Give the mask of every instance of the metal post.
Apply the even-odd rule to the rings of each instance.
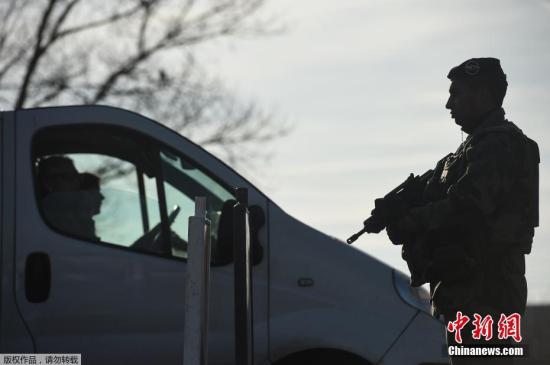
[[[207,347],[208,311],[209,272],[210,262],[210,222],[206,217],[206,197],[195,197],[195,216],[189,217],[188,240],[188,250],[187,267],[185,279],[184,345],[183,365],[206,365],[208,351]]]
[[[233,244],[234,262],[235,266],[234,271],[234,290],[235,312],[235,364],[242,365],[253,365],[253,323],[252,300],[252,288],[250,262],[250,241],[248,221],[248,212],[247,208],[248,200],[248,192],[246,188],[237,188],[236,193],[237,202],[233,208]]]

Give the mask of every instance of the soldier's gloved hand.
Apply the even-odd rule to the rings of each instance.
[[[397,221],[387,225],[386,230],[389,238],[393,244],[398,245],[405,244],[411,242],[413,238],[414,234],[416,230],[416,225],[412,218],[408,215],[405,215],[404,217]]]

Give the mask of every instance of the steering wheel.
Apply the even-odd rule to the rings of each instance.
[[[146,233],[136,240],[130,247],[137,249],[142,250],[157,252],[163,252],[162,247],[162,242],[159,241],[162,236],[162,220]],[[180,205],[175,205],[172,211],[168,216],[168,226],[170,227],[177,217],[181,210]]]

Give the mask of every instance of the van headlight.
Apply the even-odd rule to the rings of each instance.
[[[408,304],[415,308],[429,314],[431,313],[430,296],[429,291],[423,287],[410,287],[410,278],[405,274],[397,270],[393,269],[392,273],[393,279],[393,284],[396,291],[401,299]]]

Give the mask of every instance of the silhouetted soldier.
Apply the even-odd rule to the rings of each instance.
[[[414,267],[421,279],[418,284],[429,281],[434,315],[443,315],[446,324],[455,320],[458,311],[470,316],[470,322],[461,333],[465,343],[471,343],[473,314],[492,315],[494,322],[494,340],[498,340],[497,329],[500,314],[525,313],[527,290],[524,255],[530,253],[534,232],[534,227],[538,226],[538,172],[539,154],[537,144],[526,137],[518,127],[505,119],[502,104],[507,88],[506,77],[497,58],[480,58],[468,60],[450,71],[447,77],[451,80],[450,95],[446,105],[455,121],[468,136],[455,152],[439,163],[423,189],[422,205],[409,210],[403,218],[387,227],[388,235],[394,244],[404,244],[403,256],[410,264],[426,263],[421,267]],[[511,363],[511,358],[475,359],[464,357],[452,357],[452,364]],[[454,334],[447,333],[449,345],[454,343]],[[419,261],[417,255],[424,255]]]

